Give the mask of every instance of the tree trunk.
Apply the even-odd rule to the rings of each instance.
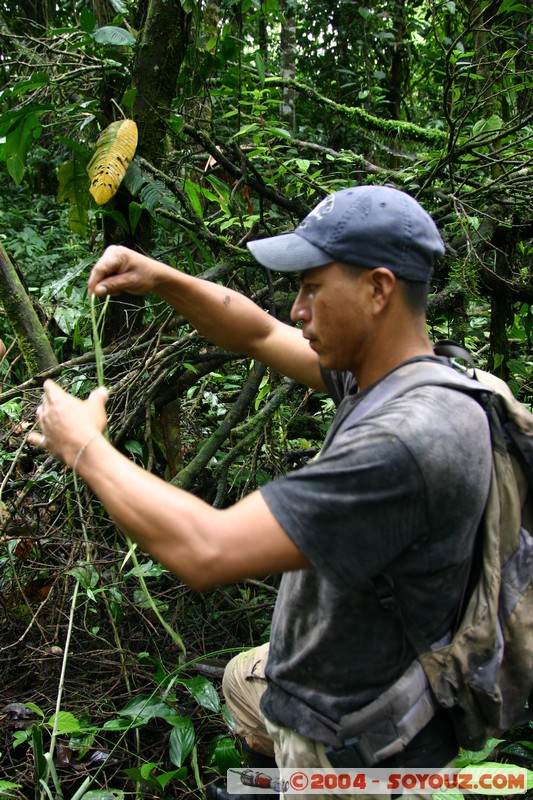
[[[183,10],[181,3],[170,0],[149,0],[144,24],[141,31],[132,72],[132,86],[137,92],[134,110],[139,133],[138,153],[154,164],[161,163],[166,153],[167,127],[164,123],[175,96],[176,82],[190,39],[190,26],[192,15]],[[112,300],[107,313],[104,331],[104,344],[108,344],[124,335],[128,335],[138,328],[142,320],[143,299],[125,294]],[[149,215],[144,211],[133,235],[126,234],[110,216],[105,221],[105,244],[123,244],[133,249],[150,252],[152,243],[152,223]],[[121,187],[115,198],[115,207],[128,219],[129,215],[128,208],[132,199],[125,187]]]
[[[135,116],[139,130],[139,152],[152,163],[160,162],[164,149],[164,142],[167,135],[167,127],[162,122],[167,116],[175,96],[176,82],[190,39],[190,29],[192,14],[184,11],[182,5],[174,0],[150,0],[145,23],[140,36],[133,68],[133,85],[137,90],[137,96],[134,108]]]
[[[403,95],[405,86],[408,82],[408,73],[409,65],[406,57],[405,42],[407,33],[405,4],[403,0],[398,0],[392,6],[392,12],[394,16],[395,38],[391,63],[389,89],[388,94],[390,113],[391,119],[401,119],[402,104],[404,99]]]
[[[296,33],[296,10],[294,0],[281,0],[280,7],[284,17],[280,38],[281,77],[285,80],[296,78],[295,65]],[[295,128],[296,91],[292,86],[284,85],[282,89],[282,97],[280,111],[280,119],[286,123],[291,131]]]
[[[33,376],[57,366],[57,361],[47,335],[23,286],[12,263],[3,247],[0,244],[0,301],[4,308],[8,320],[13,329],[21,352],[31,376]]]

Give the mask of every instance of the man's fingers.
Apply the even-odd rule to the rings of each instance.
[[[88,398],[88,402],[95,403],[105,407],[109,397],[109,391],[106,387],[102,386],[97,388],[91,392]]]
[[[35,431],[28,434],[27,442],[32,446],[36,447],[45,448],[46,446],[46,437],[40,432]]]
[[[104,297],[109,293],[107,287],[104,283],[98,283],[94,288],[93,293],[98,297]]]
[[[51,399],[55,396],[63,394],[68,394],[56,383],[50,379],[46,379],[43,385],[44,395],[42,403],[43,405],[46,403],[47,399]]]
[[[120,286],[115,288],[116,278],[119,274],[124,262],[124,257],[120,249],[115,246],[110,246],[94,266],[89,277],[88,284],[89,292],[101,297],[109,294],[121,292]],[[114,280],[112,276],[116,276]]]
[[[124,291],[131,291],[132,278],[130,274],[117,274],[102,279],[97,282],[88,285],[89,293],[93,293],[98,297],[102,298],[108,295],[117,295]]]

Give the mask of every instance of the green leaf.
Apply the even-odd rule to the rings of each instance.
[[[211,682],[203,676],[197,676],[191,679],[187,679],[180,681],[186,687],[195,700],[203,707],[211,711],[216,712],[220,709],[220,700],[217,691]]]
[[[135,87],[125,91],[122,97],[121,102],[121,106],[131,111],[132,110],[136,100],[138,92]]]
[[[230,732],[236,732],[236,727],[235,722],[232,717],[229,708],[227,704],[223,704],[222,709],[222,716]]]
[[[132,724],[129,719],[113,719],[105,722],[102,727],[106,730],[125,730],[129,728]]]
[[[483,761],[487,758],[487,757],[497,745],[505,740],[494,738],[489,738],[482,749],[478,751],[469,751],[465,750],[460,753],[455,762],[454,768],[459,769],[465,766]]]
[[[124,177],[124,184],[131,194],[135,196],[138,195],[142,187],[145,182],[146,178],[139,165],[137,158],[134,158],[129,165]]]
[[[21,784],[10,782],[11,781],[0,780],[0,793],[6,792],[11,789],[15,789],[20,787],[22,785]]]
[[[512,374],[517,375],[527,376],[530,371],[529,363],[521,359],[510,359],[507,361],[507,365]]]
[[[132,234],[135,233],[138,223],[142,215],[143,209],[144,211],[144,206],[134,201],[131,201],[128,208],[129,216],[129,223]]]
[[[176,780],[183,781],[187,776],[188,771],[186,767],[182,767],[179,769],[165,772],[157,776],[157,781],[159,785],[164,789],[171,780]]]
[[[86,159],[86,163],[90,162],[91,155],[91,151],[83,145],[76,141],[66,136],[59,135],[55,138],[61,143],[68,147]]]
[[[128,15],[128,9],[126,5],[119,0],[110,0],[111,5],[117,14]]]
[[[81,10],[79,20],[81,29],[86,33],[90,34],[95,30],[96,19],[94,13],[88,8],[84,6]]]
[[[32,737],[32,745],[35,773],[38,778],[42,778],[46,775],[48,770],[46,761],[44,756],[43,741],[43,735],[42,730],[39,726],[34,724],[31,729]]]
[[[32,730],[30,727],[29,729],[16,731],[13,734],[13,749],[22,744],[28,741],[28,740],[32,735]]]
[[[181,131],[184,124],[184,120],[182,116],[177,114],[173,112],[168,119],[168,122],[173,131],[178,135]]]
[[[243,136],[249,133],[259,130],[259,125],[256,123],[250,123],[250,124],[243,126],[238,132],[233,135],[235,139]]]
[[[27,92],[40,87],[49,83],[49,78],[48,74],[41,72],[36,72],[29,77],[15,84],[15,86],[10,90],[11,96],[16,96],[24,94]]]
[[[504,0],[500,5],[498,9],[497,14],[507,13],[511,12],[515,12],[528,13],[526,5],[520,2],[516,2],[516,0]]]
[[[44,720],[45,714],[44,713],[39,706],[32,702],[25,702],[24,705],[26,708],[32,711],[42,718],[42,720]]]
[[[181,767],[185,759],[190,753],[194,745],[195,733],[193,723],[189,717],[180,717],[173,725],[169,742],[169,756],[172,763],[177,767]]]
[[[533,760],[533,742],[523,741],[516,741],[502,748],[500,752],[530,761]]]
[[[311,163],[309,160],[305,159],[296,159],[295,162],[297,165],[300,171],[304,173],[308,172]]]
[[[90,35],[94,40],[101,44],[105,44],[115,46],[133,46],[137,43],[135,37],[126,29],[114,26],[104,26],[97,29]]]
[[[143,454],[143,450],[142,446],[138,441],[134,440],[130,440],[125,443],[125,447],[128,452],[133,455],[137,455],[142,458]],[[131,218],[131,204],[130,205],[130,220]]]
[[[262,88],[264,87],[266,74],[265,63],[260,51],[258,50],[254,53],[254,57],[261,87]]]
[[[14,181],[16,185],[20,185],[25,169],[25,162],[28,151],[35,140],[40,134],[42,128],[36,113],[29,113],[7,136],[4,151],[4,155],[8,172]]]
[[[86,235],[89,223],[88,213],[89,195],[89,180],[86,170],[88,159],[86,151],[81,153],[76,150],[72,159],[62,164],[57,170],[58,186],[58,193],[57,198],[59,202],[69,201],[71,205],[69,216],[69,228],[80,235]]]
[[[99,213],[108,217],[112,218],[125,233],[129,233],[129,224],[124,215],[120,212],[116,210],[98,209]]]
[[[123,790],[114,790],[110,791],[106,790],[91,790],[83,794],[81,800],[123,800],[125,796]]]
[[[150,762],[142,765],[142,768],[132,768],[124,769],[124,771],[130,778],[136,782],[145,784],[147,788],[149,788],[155,792],[159,789],[159,784],[156,778],[151,776],[151,772],[158,766],[156,763]]]
[[[159,718],[167,720],[173,725],[177,720],[181,719],[172,708],[159,697],[140,696],[128,702],[122,711],[118,712],[120,716],[125,716],[135,720],[145,722],[153,718]]]
[[[216,742],[214,747],[210,755],[209,762],[210,765],[216,765],[219,771],[224,774],[231,768],[237,768],[241,766],[242,759],[233,739],[226,737],[220,737]]]
[[[56,725],[56,730],[57,734],[77,733],[82,729],[79,721],[71,712],[61,711],[56,714],[52,715],[48,721],[48,725],[52,728]]]
[[[188,179],[186,179],[184,183],[184,188],[192,207],[199,217],[203,217],[203,211],[200,199],[198,186]]]
[[[497,115],[492,115],[486,119],[482,119],[475,123],[472,132],[473,136],[476,136],[482,133],[502,130],[503,124],[503,120]]]

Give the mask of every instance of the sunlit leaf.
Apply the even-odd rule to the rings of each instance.
[[[58,734],[74,733],[80,731],[81,727],[79,720],[70,712],[65,711],[61,711],[57,714],[52,715],[48,721],[50,727],[55,727]]]
[[[4,792],[8,792],[11,789],[15,789],[21,785],[16,783],[10,782],[11,781],[0,780],[0,793]]]
[[[136,42],[135,36],[126,29],[114,26],[104,26],[94,31],[91,36],[94,40],[101,44],[106,44],[116,46],[134,46]]]
[[[134,156],[138,140],[137,125],[131,120],[120,120],[108,126],[101,134],[96,144],[95,152],[87,168],[90,180],[90,192],[98,204],[102,205],[115,195],[123,179],[129,164]]]
[[[111,4],[113,8],[118,14],[127,15],[128,11],[127,6],[119,0],[110,0],[110,4]]]

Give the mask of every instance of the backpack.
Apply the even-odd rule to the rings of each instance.
[[[371,766],[400,752],[430,720],[439,706],[448,710],[460,748],[479,750],[494,731],[505,731],[532,717],[533,695],[533,415],[515,399],[507,385],[494,376],[476,369],[471,376],[449,358],[420,359],[406,363],[384,378],[353,410],[340,428],[347,429],[394,398],[423,385],[440,385],[475,396],[486,412],[489,421],[493,458],[491,487],[476,539],[469,580],[455,629],[437,643],[428,643],[403,608],[391,575],[377,576],[373,582],[383,607],[397,614],[418,656],[402,676],[370,704],[342,718],[335,731],[343,747],[326,749],[328,758],[334,766]],[[435,354],[459,357],[471,363],[469,355],[452,342],[437,343]]]

